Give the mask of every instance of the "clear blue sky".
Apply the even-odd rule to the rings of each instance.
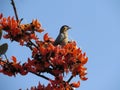
[[[76,90],[120,90],[120,36],[120,0],[15,0],[19,17],[20,18],[24,18],[23,22],[25,23],[29,23],[32,19],[36,19],[37,18],[41,23],[45,31],[44,33],[48,32],[51,37],[56,38],[57,35],[60,27],[65,24],[66,24],[72,27],[72,28],[69,32],[69,39],[72,40],[76,40],[78,46],[82,48],[82,50],[86,52],[88,57],[89,57],[89,60],[86,66],[88,68],[88,72],[87,77],[90,78],[86,81],[82,81],[81,83],[81,87]],[[18,90],[19,88],[23,88],[23,90],[24,90],[28,87],[37,85],[39,81],[45,83],[44,80],[34,75],[30,74],[26,76],[21,76],[19,75],[15,77],[9,77],[2,74],[0,74],[0,90]],[[12,43],[8,42],[10,43],[8,53],[7,51],[7,55],[10,59],[10,56],[15,55],[20,61],[24,62],[30,54],[30,51],[24,47],[19,47],[17,43]],[[13,16],[14,14],[12,6],[10,4],[10,0],[0,0],[0,12],[2,12],[5,16],[9,16],[9,15]],[[3,39],[0,43],[7,42],[9,41],[4,40]],[[76,80],[78,79],[77,77]]]

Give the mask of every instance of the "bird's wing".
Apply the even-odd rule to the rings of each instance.
[[[56,39],[54,43],[56,45],[62,43],[63,39],[64,41],[65,35],[62,33],[60,33]]]

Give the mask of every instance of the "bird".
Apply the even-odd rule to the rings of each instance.
[[[63,46],[67,44],[68,42],[68,30],[72,28],[67,25],[63,25],[60,29],[60,31],[54,43],[55,47],[57,45],[62,45]]]

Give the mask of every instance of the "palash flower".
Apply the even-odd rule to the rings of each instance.
[[[40,33],[44,31],[41,27],[41,25],[38,21],[37,19],[32,21],[32,23],[28,24],[21,24],[17,21],[16,21],[13,16],[11,19],[10,15],[8,18],[3,17],[2,13],[1,15],[0,13],[0,29],[3,29],[6,33],[4,36],[4,38],[11,39],[13,41],[21,42],[20,43],[20,45],[24,45],[25,42],[27,42],[32,39],[35,40],[39,39],[38,38],[35,33],[35,32],[39,32]]]

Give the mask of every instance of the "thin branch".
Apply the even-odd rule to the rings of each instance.
[[[73,74],[68,80],[67,82],[69,83],[72,79],[73,78]]]
[[[38,48],[30,39],[29,41],[32,45],[38,49]]]
[[[21,18],[19,22],[19,25],[23,20],[23,18]]]
[[[31,71],[30,70],[31,73],[43,78],[49,81],[50,79],[47,77],[43,75],[38,74]]]
[[[56,76],[52,71],[52,69],[51,68],[47,68],[45,72],[46,72],[54,76]]]
[[[8,62],[8,60],[7,55],[5,53],[4,55],[5,57]]]
[[[11,0],[11,3],[13,7],[15,15],[17,22],[19,20],[16,8],[14,1],[15,0]]]
[[[5,61],[1,60],[0,61],[0,62],[7,63]]]

